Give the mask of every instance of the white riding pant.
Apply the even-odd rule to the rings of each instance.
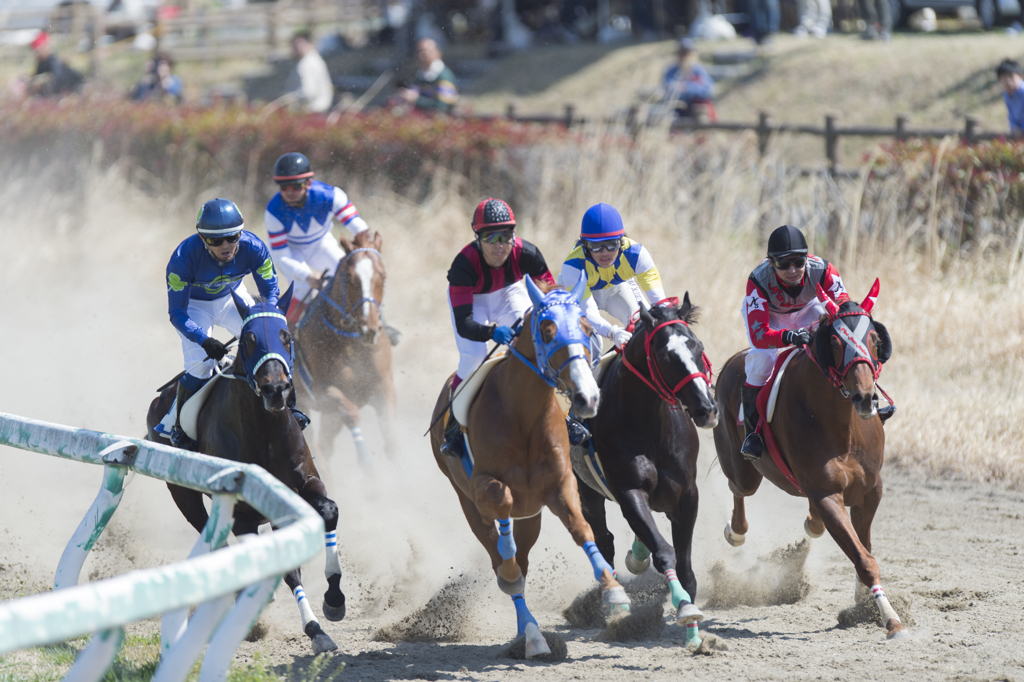
[[[606,312],[612,317],[619,321],[619,325],[623,327],[627,326],[631,317],[639,308],[640,304],[629,282],[622,283],[597,290],[590,291],[599,310]]]
[[[758,348],[754,347],[746,320],[746,308],[745,305],[740,308],[747,331],[748,342],[752,346],[745,356],[745,364],[746,384],[753,386],[763,386],[771,374],[776,359],[782,348]],[[826,313],[824,306],[815,299],[800,310],[790,313],[782,314],[769,312],[769,327],[774,330],[792,330],[800,328],[812,328],[816,326],[820,316]]]
[[[207,336],[212,336],[214,326],[222,327],[236,337],[241,334],[242,320],[235,306],[233,299],[230,295],[209,301],[192,299],[189,303],[188,312],[189,318],[205,332]],[[207,352],[198,344],[192,341],[179,331],[184,357],[184,369],[190,374],[200,379],[207,379],[212,376],[215,363],[212,359],[204,361],[207,357]],[[234,290],[249,307],[255,303],[244,286],[240,285]]]
[[[306,245],[288,245],[292,257],[307,264],[314,273],[322,275],[326,269],[328,276],[333,275],[339,263],[346,253],[329,231],[321,241]],[[302,301],[309,293],[311,288],[305,279],[294,279],[293,300]]]
[[[473,299],[473,321],[483,325],[512,326],[532,305],[524,281],[520,281],[498,291],[485,294],[474,294]],[[465,380],[482,362],[488,351],[486,342],[473,341],[460,336],[455,326],[455,320],[449,297],[450,316],[460,357],[457,374],[460,379]]]

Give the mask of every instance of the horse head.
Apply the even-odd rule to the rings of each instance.
[[[528,274],[524,279],[533,307],[524,320],[525,333],[519,338],[529,336],[533,344],[525,344],[524,355],[531,354],[544,381],[569,396],[575,413],[581,418],[595,417],[598,408],[600,393],[591,371],[591,337],[593,329],[582,313],[581,303],[585,288],[584,277],[570,292],[560,287],[538,286]],[[516,348],[521,348],[517,339]]]
[[[238,360],[250,386],[261,398],[265,410],[272,412],[280,412],[286,409],[293,386],[291,377],[293,362],[293,342],[284,313],[291,300],[293,287],[291,285],[277,305],[262,300],[249,306],[232,290],[232,296],[237,309],[243,320],[239,346],[240,350]]]
[[[377,232],[370,234],[369,229],[357,234],[351,242],[342,235],[338,241],[347,254],[339,263],[338,268],[332,280],[328,296],[338,304],[337,308],[341,315],[341,327],[352,329],[366,345],[374,345],[382,329],[380,310],[383,298],[386,273],[380,252],[383,237]]]
[[[825,297],[819,286],[819,300],[826,304],[827,314],[821,316],[817,330],[812,341],[816,360],[829,379],[852,403],[858,415],[867,420],[877,413],[878,395],[876,391],[876,382],[883,364],[892,356],[892,342],[886,327],[873,319],[870,314],[878,294],[879,284],[877,279],[868,296],[861,305],[849,300],[840,306]]]
[[[656,392],[668,402],[680,404],[689,414],[697,427],[714,428],[718,422],[718,406],[711,394],[711,364],[705,353],[702,342],[697,338],[690,325],[696,322],[699,309],[691,303],[687,291],[681,304],[676,298],[666,299],[650,309],[640,307],[639,316],[643,333],[637,330],[624,352],[636,355],[642,343],[646,356],[646,363]]]

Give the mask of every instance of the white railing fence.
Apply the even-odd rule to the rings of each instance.
[[[124,636],[123,625],[161,614],[161,662],[153,679],[157,682],[179,682],[185,679],[205,645],[210,644],[200,671],[199,682],[224,681],[237,647],[250,630],[284,574],[315,556],[322,548],[324,529],[322,518],[296,494],[262,468],[198,454],[146,441],[69,427],[0,413],[0,444],[105,467],[100,492],[64,550],[55,575],[55,591],[0,603],[0,654],[92,634],[92,640],[79,655],[64,681],[89,682],[100,680],[115,658]],[[87,555],[119,504],[128,470],[212,495],[211,518],[186,561],[144,570],[78,586],[79,575]],[[244,537],[241,543],[226,547],[235,504],[240,499],[271,520],[277,530],[270,534]],[[192,605],[199,605],[190,620],[187,613]]]

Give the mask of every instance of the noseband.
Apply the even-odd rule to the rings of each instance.
[[[617,349],[625,367],[642,381],[673,409],[682,409],[680,399],[675,395],[678,391],[698,377],[703,378],[709,387],[712,385],[712,365],[706,353],[702,353],[702,359],[707,369],[706,373],[698,371],[685,376],[673,387],[669,387],[655,358],[651,351],[652,341],[657,331],[668,326],[679,324],[689,327],[685,320],[677,320],[664,321],[649,332],[645,332],[644,345],[648,371],[651,376],[650,380],[643,376],[628,360],[625,355],[624,349]]]
[[[851,320],[839,323],[839,319],[865,317],[870,325],[871,314],[861,309],[835,313],[826,320],[829,330],[829,338],[835,338],[840,342],[843,352],[843,363],[841,367],[828,366],[824,367],[821,359],[808,352],[827,380],[840,392],[844,399],[849,400],[851,396],[844,383],[847,374],[855,364],[867,363],[871,368],[875,385],[890,404],[896,405],[885,390],[877,383],[883,364],[872,355],[866,345],[867,333],[862,334],[859,340],[856,330],[862,323]]]
[[[535,365],[513,346],[509,346],[511,353],[535,373],[548,385],[564,395],[569,395],[569,391],[560,376],[562,371],[575,359],[582,359],[590,366],[590,358],[587,352],[591,338],[585,334],[579,324],[572,325],[566,309],[573,309],[582,315],[579,303],[571,293],[556,288],[548,293],[542,306],[534,308],[530,326],[537,361]],[[551,366],[551,359],[554,354],[572,344],[581,344],[585,350],[583,354],[572,354],[556,369]],[[555,322],[557,331],[554,339],[548,343],[543,342],[540,327],[541,323],[547,320]]]
[[[334,275],[326,280],[322,290],[328,293],[324,293],[316,298],[322,299],[339,313],[341,317],[341,327],[353,326],[359,323],[359,319],[353,312],[356,308],[364,303],[372,303],[377,309],[383,323],[381,312],[382,305],[373,297],[361,297],[350,305],[347,304],[348,266],[348,261],[351,256],[363,252],[370,252],[381,258],[381,254],[376,249],[368,247],[354,249],[347,253],[339,263]],[[320,310],[321,316],[326,326],[333,332],[338,335],[349,338],[357,338],[361,335],[359,331],[347,331],[334,325],[327,319],[326,311]],[[342,280],[340,304],[336,302],[328,295],[331,283],[338,277],[340,272]]]

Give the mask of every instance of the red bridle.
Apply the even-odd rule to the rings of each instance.
[[[661,371],[651,352],[651,343],[657,331],[670,325],[681,324],[688,327],[687,323],[682,320],[669,320],[658,325],[651,331],[645,331],[644,346],[650,380],[643,376],[627,359],[624,352],[624,348],[615,348],[621,355],[624,366],[641,380],[674,409],[680,409],[680,400],[674,395],[686,385],[698,377],[703,378],[709,387],[712,385],[712,365],[705,352],[701,355],[708,372],[695,372],[684,377],[676,384],[674,388],[670,388],[665,380]],[[678,299],[669,298],[659,301],[657,305],[664,303],[673,303],[678,306]]]

